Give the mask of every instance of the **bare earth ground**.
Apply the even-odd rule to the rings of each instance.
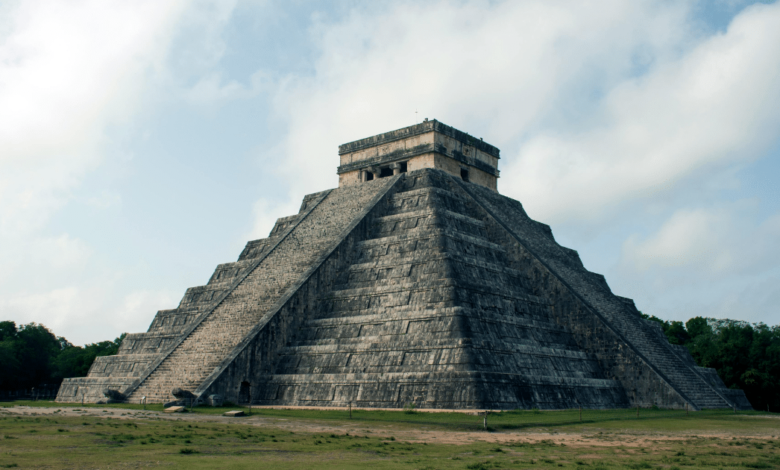
[[[146,411],[138,404],[86,405],[20,401],[0,404],[0,468],[93,469],[159,467],[193,470],[217,468],[346,469],[486,470],[503,468],[600,470],[629,469],[687,470],[716,468],[724,470],[780,468],[780,420],[777,415],[752,411],[735,413],[723,409],[692,413],[656,409],[525,411],[490,413],[487,418],[488,430],[483,429],[483,416],[472,410],[459,413],[391,410],[351,410],[330,408],[252,409],[249,416],[232,418],[221,415],[232,408],[198,408],[186,413],[163,413],[161,405],[150,405]]]
[[[747,432],[743,429],[735,429],[731,432],[698,430],[694,431],[680,431],[669,433],[627,429],[621,430],[611,430],[606,437],[602,433],[593,437],[593,430],[589,429],[582,432],[559,432],[519,431],[479,432],[415,429],[399,429],[397,425],[371,423],[370,429],[365,423],[344,421],[336,423],[311,419],[250,416],[237,418],[213,415],[120,409],[114,408],[70,408],[18,406],[0,409],[0,415],[22,416],[93,417],[125,420],[134,419],[157,419],[195,423],[239,423],[258,428],[272,428],[284,431],[330,434],[370,434],[374,437],[393,436],[400,440],[409,442],[463,445],[479,442],[504,444],[513,443],[537,443],[543,441],[574,447],[646,447],[659,442],[685,441],[695,438],[728,440],[733,438],[746,439],[773,439],[780,436],[780,415],[742,416],[745,420],[772,420],[779,424],[771,427],[756,427]],[[334,410],[332,408],[322,408],[308,407],[304,409]],[[442,412],[439,410],[419,410],[419,412]],[[477,414],[468,410],[467,414]]]

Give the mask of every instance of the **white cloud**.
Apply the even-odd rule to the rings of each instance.
[[[260,71],[253,74],[250,78],[250,83],[246,85],[234,80],[226,80],[221,73],[215,72],[207,75],[198,80],[193,86],[182,90],[183,99],[190,103],[197,105],[213,105],[218,103],[232,100],[252,98],[265,91],[270,90],[270,80],[264,73]]]
[[[194,0],[186,3],[187,8],[181,9],[181,21],[177,25],[173,47],[176,51],[176,55],[170,58],[167,65],[172,80],[183,77],[188,78],[193,76],[208,75],[223,58],[228,51],[228,47],[225,38],[225,27],[235,12],[237,0]]]
[[[751,8],[741,14],[725,34],[703,39],[688,22],[689,4],[610,1],[593,4],[560,1],[474,2],[398,2],[361,5],[333,24],[317,18],[309,36],[320,55],[305,73],[272,82],[274,70],[258,70],[248,81],[219,64],[230,51],[224,30],[234,14],[234,2],[32,2],[0,5],[0,278],[0,311],[13,318],[42,322],[75,343],[105,339],[124,331],[144,331],[156,310],[175,306],[181,293],[128,283],[129,266],[108,266],[104,255],[77,237],[47,229],[48,222],[70,202],[88,174],[108,159],[133,153],[111,137],[114,127],[133,128],[146,106],[181,102],[204,107],[254,97],[271,89],[274,109],[266,116],[269,127],[286,130],[280,142],[252,143],[263,149],[281,186],[288,184],[288,194],[267,193],[254,206],[255,223],[249,238],[266,237],[276,218],[297,213],[302,195],[336,186],[337,144],[412,124],[419,117],[437,118],[497,145],[503,150],[501,192],[520,199],[544,222],[593,218],[619,203],[658,193],[708,166],[758,158],[778,132],[778,5]],[[634,237],[625,245],[624,265],[648,274],[657,269],[713,269],[708,252],[727,246],[721,266],[745,270],[759,262],[769,269],[777,263],[760,252],[773,249],[773,238],[780,234],[780,218],[752,224],[755,234],[711,233],[706,230],[741,222],[732,210],[693,209],[680,213],[650,238]],[[81,198],[87,205],[107,212],[132,205],[113,189]],[[729,243],[750,239],[750,249],[734,251]],[[674,244],[676,236],[685,241],[688,251]],[[733,187],[734,178],[720,178]]]
[[[92,253],[92,249],[85,243],[81,240],[72,238],[67,233],[56,237],[39,239],[34,241],[32,247],[27,251],[33,255],[26,260],[31,264],[56,269],[72,269],[79,265],[84,265]]]
[[[20,324],[34,322],[44,324],[61,337],[61,331],[70,327],[80,312],[74,308],[81,299],[84,305],[83,293],[82,295],[77,288],[72,287],[57,288],[47,292],[33,293],[18,293],[12,296],[4,296],[2,303],[2,309],[9,319],[14,319]]]
[[[311,75],[286,77],[275,96],[276,115],[288,126],[277,152],[269,153],[280,179],[289,183],[289,199],[297,204],[303,194],[336,186],[337,145],[415,123],[415,119],[434,118],[483,138],[502,149],[500,192],[521,200],[533,217],[580,233],[595,223],[604,230],[620,227],[622,217],[644,211],[659,213],[670,211],[669,198],[679,207],[699,207],[679,193],[689,186],[702,201],[720,189],[740,187],[734,168],[764,157],[780,133],[780,3],[750,6],[737,15],[724,33],[706,33],[687,2],[611,2],[589,3],[554,1],[498,2],[401,3],[357,9],[335,22],[321,22],[312,29],[311,38],[321,49]],[[649,297],[704,304],[737,293],[733,273],[770,272],[778,262],[771,240],[776,236],[774,217],[760,224],[732,204],[724,208],[681,209],[647,238],[636,235],[625,242],[619,270],[626,278],[617,282],[652,307]],[[687,296],[666,294],[678,285],[700,282]],[[712,293],[703,285],[716,279],[724,283],[722,293]],[[268,226],[267,205],[256,211],[259,225]]]
[[[165,291],[142,290],[131,292],[124,296],[119,306],[114,310],[110,316],[104,318],[101,325],[105,331],[114,331],[118,328],[123,332],[141,332],[147,330],[155,313],[159,310],[176,308],[183,293],[176,293]],[[98,315],[92,315],[92,319]]]
[[[751,6],[736,17],[726,33],[703,38],[692,24],[686,5],[632,2],[603,2],[595,5],[569,2],[510,2],[490,3],[474,1],[459,3],[407,3],[356,11],[337,24],[318,24],[311,35],[322,50],[312,77],[287,77],[276,96],[276,111],[288,124],[288,133],[282,144],[281,176],[290,182],[292,197],[335,185],[336,145],[414,123],[416,108],[423,112],[421,117],[438,118],[499,146],[503,149],[501,192],[524,201],[533,215],[550,223],[597,218],[628,201],[666,192],[683,178],[706,166],[759,158],[777,138],[780,115],[780,4]]]
[[[119,327],[129,326],[145,328],[158,305],[151,309],[152,300],[175,304],[165,292],[127,294],[128,286],[117,287],[114,282],[122,278],[123,267],[106,268],[91,246],[79,238],[47,229],[50,219],[67,205],[87,174],[112,157],[123,158],[124,151],[108,136],[112,126],[129,126],[146,103],[142,96],[165,79],[169,47],[177,30],[185,3],[179,0],[165,1],[106,2],[85,0],[76,2],[36,1],[5,4],[0,7],[0,185],[0,310],[4,318],[23,322],[41,322],[76,343],[108,338]],[[107,209],[121,202],[121,194],[113,192],[84,197],[86,204]]]
[[[251,240],[268,237],[278,218],[294,215],[298,213],[300,206],[300,202],[296,202],[291,200],[286,202],[273,202],[267,199],[259,199],[253,206],[254,223],[250,234],[245,239]]]
[[[0,20],[4,33],[0,47],[0,140],[0,224],[4,235],[20,235],[41,227],[48,217],[68,200],[70,191],[77,185],[84,174],[100,163],[103,146],[107,143],[106,130],[111,124],[124,123],[137,111],[139,94],[165,58],[172,27],[181,11],[181,2],[164,2],[156,1],[121,3],[94,1],[72,2],[40,1],[20,3],[17,8],[6,10]]]
[[[759,158],[776,142],[780,124],[780,3],[750,7],[734,19],[726,33],[712,36],[679,58],[658,65],[645,75],[625,81],[611,90],[593,115],[596,126],[586,132],[561,130],[541,132],[521,147],[518,158],[504,172],[505,177],[519,180],[518,189],[509,193],[526,201],[535,215],[549,222],[593,219],[633,199],[658,196],[684,178],[706,167]]]
[[[175,308],[179,300],[174,293],[166,291],[135,291],[122,295],[123,287],[112,280],[93,280],[89,282],[57,288],[47,291],[21,292],[6,296],[0,300],[0,309],[8,319],[13,319],[19,324],[33,322],[42,323],[59,336],[64,336],[75,345],[115,338],[122,332],[135,332],[146,331],[157,310]]]
[[[104,190],[100,193],[87,198],[85,202],[88,206],[100,209],[107,209],[121,205],[122,199],[121,195],[117,192]]]
[[[728,267],[733,262],[728,243],[730,224],[730,214],[723,210],[698,210],[679,210],[670,217],[652,238],[641,240],[637,234],[629,237],[623,245],[624,262],[641,271],[645,271],[654,266],[668,268],[690,267],[694,265],[703,265],[710,269],[719,271]]]
[[[418,118],[437,118],[500,146],[512,143],[539,126],[544,120],[554,120],[566,113],[567,102],[595,83],[610,84],[632,72],[639,54],[663,54],[680,45],[686,9],[669,4],[663,8],[640,2],[604,2],[597,4],[540,1],[491,3],[475,1],[459,3],[394,3],[389,7],[355,11],[339,24],[320,24],[312,31],[312,41],[322,49],[312,77],[287,79],[276,97],[276,111],[288,124],[288,133],[281,147],[284,157],[280,174],[290,182],[295,200],[307,192],[334,186],[338,144],[415,123],[415,109],[422,113]],[[511,183],[515,176],[510,174],[505,178]]]
[[[666,275],[671,274],[670,267],[687,275],[703,276],[708,279],[761,274],[780,265],[780,254],[776,246],[780,236],[780,214],[774,214],[758,222],[755,215],[757,205],[755,201],[739,201],[712,208],[681,209],[674,212],[653,235],[644,238],[635,233],[623,243],[621,261],[622,269],[643,272],[655,268],[666,269]]]
[[[740,282],[737,289],[728,285],[718,285],[720,295],[714,295],[697,307],[691,313],[695,315],[718,318],[738,319],[751,322],[761,322],[774,326],[778,325],[777,307],[780,302],[780,273],[776,270],[765,275],[750,278],[745,282]]]
[[[57,236],[33,236],[14,240],[0,251],[0,293],[8,293],[31,286],[39,286],[53,279],[73,278],[80,275],[92,258],[95,251],[82,240],[74,238],[67,234],[61,234]]]
[[[645,237],[635,233],[624,242],[619,263],[609,277],[614,291],[635,298],[639,309],[666,318],[685,320],[696,315],[721,318],[729,318],[777,324],[776,300],[780,297],[780,253],[777,249],[777,242],[780,238],[780,212],[764,217],[760,217],[758,201],[749,200],[720,204],[714,207],[676,210],[654,233]]]

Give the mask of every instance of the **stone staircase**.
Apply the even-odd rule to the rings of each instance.
[[[557,245],[549,226],[530,220],[519,203],[480,186],[465,183],[441,171],[428,169],[306,196],[298,214],[278,219],[268,239],[249,241],[236,262],[220,264],[206,285],[188,289],[177,309],[159,311],[147,332],[127,336],[116,356],[97,358],[87,378],[65,379],[57,400],[98,402],[105,387],[121,391],[134,403],[146,395],[148,403],[170,401],[172,388],[183,388],[199,394],[219,393],[234,400],[241,396],[260,404],[337,406],[350,403],[371,407],[399,407],[411,402],[425,408],[612,408],[637,404],[700,408],[750,407],[742,391],[727,390],[713,370],[698,368],[686,350],[670,345],[657,325],[642,319],[631,300],[613,295],[603,276],[586,271],[576,251]]]
[[[579,406],[602,407],[627,402],[618,383],[604,377],[595,358],[579,349],[566,329],[549,319],[549,306],[543,299],[530,295],[525,277],[505,264],[506,250],[489,239],[484,222],[471,216],[468,199],[447,189],[449,176],[431,171],[407,176],[399,190],[374,212],[372,227],[365,240],[356,246],[356,260],[342,272],[333,289],[321,298],[322,308],[302,325],[294,340],[283,350],[273,375],[268,377],[259,404],[346,405],[397,407],[412,401],[422,407],[495,408],[559,408]]]
[[[460,183],[461,188],[472,197],[495,219],[587,305],[666,382],[674,388],[693,409],[733,407],[745,408],[750,406],[746,399],[726,397],[733,395],[709,383],[697,369],[691,366],[693,359],[680,357],[688,352],[675,351],[661,331],[656,325],[642,318],[631,300],[614,296],[601,275],[587,272],[575,251],[562,247],[556,243],[548,226],[531,220],[518,202],[477,186]]]
[[[180,342],[194,322],[214,308],[214,303],[226,294],[234,282],[247,274],[253,267],[253,263],[265,253],[265,249],[274,244],[282,233],[285,226],[289,227],[290,220],[297,218],[299,214],[278,220],[269,238],[261,239],[248,242],[238,261],[218,265],[207,285],[188,288],[177,308],[158,311],[147,332],[127,334],[116,355],[96,358],[86,377],[65,379],[58,395],[58,400],[66,402],[83,400],[92,403],[105,400],[103,392],[106,388],[124,391],[149,372],[150,367],[170,353],[174,346]],[[312,194],[305,199],[301,212],[308,201],[322,194]],[[149,396],[147,401],[151,403],[155,397]],[[165,399],[170,399],[169,391]]]
[[[133,401],[145,395],[150,402],[168,401],[173,387],[194,391],[214,372],[260,320],[269,313],[278,301],[300,278],[322,254],[338,242],[344,229],[380,187],[389,185],[388,180],[369,185],[364,185],[330,191],[305,199],[299,215],[279,219],[268,242],[253,242],[248,244],[237,262],[220,265],[212,278],[214,289],[225,294],[207,314],[158,364],[129,391],[128,400]]]

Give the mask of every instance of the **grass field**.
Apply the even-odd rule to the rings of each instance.
[[[483,430],[483,418],[472,414],[353,410],[351,420],[346,410],[293,410],[253,409],[250,417],[229,419],[220,415],[227,409],[197,408],[193,412],[173,415],[162,413],[159,405],[150,405],[144,412],[139,405],[63,405],[50,402],[13,402],[0,404],[0,468],[127,468],[150,467],[183,468],[389,468],[434,469],[552,468],[609,469],[780,468],[780,421],[776,415],[756,412],[708,411],[687,414],[683,411],[651,410],[632,410],[583,411],[581,422],[579,410],[559,411],[525,411],[493,413],[488,416],[488,431]]]

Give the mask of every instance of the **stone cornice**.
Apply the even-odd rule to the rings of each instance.
[[[339,166],[337,170],[337,174],[341,174],[356,170],[369,168],[375,166],[379,166],[398,161],[403,161],[422,154],[429,153],[437,153],[448,157],[497,177],[499,177],[499,170],[496,168],[473,157],[469,157],[456,150],[450,150],[440,145],[425,144],[407,149],[401,149],[384,155]]]
[[[473,147],[496,158],[500,158],[500,153],[499,149],[483,141],[468,134],[446,125],[436,120],[431,120],[422,123],[355,141],[343,144],[339,146],[339,155],[345,154],[391,142],[435,131]]]

